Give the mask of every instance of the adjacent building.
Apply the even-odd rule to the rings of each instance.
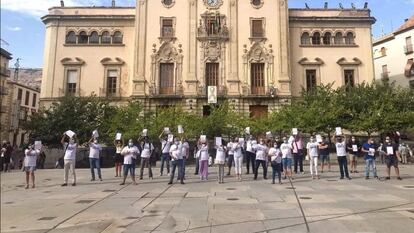
[[[414,89],[414,52],[413,48],[414,32],[414,14],[412,17],[406,20],[404,24],[399,27],[395,32],[384,36],[378,39],[373,42],[374,59],[375,67],[375,79],[393,82],[397,85],[404,87],[410,87]]]
[[[27,121],[30,115],[38,111],[39,105],[40,90],[21,83],[17,79],[19,73],[11,74],[9,67],[9,62],[12,58],[12,54],[1,48],[1,84],[0,88],[1,104],[0,118],[1,122],[0,135],[0,141],[10,141],[14,145],[19,146],[28,142],[29,138],[29,133],[22,129],[22,124]]]
[[[147,111],[179,104],[189,111],[195,111],[201,114],[209,114],[211,106],[207,97],[217,97],[217,104],[227,99],[235,110],[254,116],[260,116],[290,102],[291,98],[320,84],[334,83],[335,87],[346,85],[352,86],[362,82],[371,82],[374,78],[374,68],[372,56],[371,26],[375,21],[366,7],[362,9],[288,9],[288,1],[282,0],[137,0],[135,7],[53,7],[42,19],[46,27],[46,33],[41,100],[41,105],[48,106],[64,95],[87,96],[93,93],[103,98],[107,98],[114,104],[122,104],[133,98],[139,99]],[[216,87],[208,92],[209,86]]]

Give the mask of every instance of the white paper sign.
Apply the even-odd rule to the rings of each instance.
[[[183,134],[184,133],[183,126],[182,125],[178,125],[178,132],[179,134]]]
[[[168,142],[173,142],[173,138],[174,138],[173,134],[168,134]]]
[[[358,149],[357,145],[352,145],[353,152],[357,152],[358,150]]]
[[[164,127],[164,133],[169,134],[170,132],[170,131],[169,127]]]
[[[318,143],[323,142],[322,137],[322,136],[318,134],[317,136],[316,134],[316,140]]]
[[[98,130],[94,130],[92,133],[92,135],[94,138],[98,138],[99,136]]]
[[[297,128],[293,128],[292,131],[293,136],[294,135],[298,135],[298,129]]]
[[[271,131],[267,131],[269,132],[266,132],[266,136],[267,138],[271,138],[272,136],[272,135]]]
[[[122,134],[121,133],[117,133],[115,139],[116,140],[121,140]]]
[[[42,146],[42,142],[40,141],[35,141],[34,144],[34,148],[37,150],[41,150]]]
[[[207,138],[206,139],[206,135],[201,135],[200,138],[201,143],[202,142],[206,142]]]
[[[394,150],[392,146],[387,146],[387,154],[389,155],[393,155],[394,154]]]
[[[245,129],[245,133],[248,134],[250,134],[250,127],[246,127]]]
[[[213,103],[211,104],[216,104],[217,102],[217,86],[208,86],[208,102],[209,104]]]
[[[148,130],[147,129],[143,129],[142,134],[143,136],[147,136]]]
[[[70,138],[72,138],[75,134],[76,133],[70,130],[69,130],[64,133]]]
[[[215,141],[216,146],[221,146],[222,144],[222,138],[221,137],[217,137],[216,136]]]
[[[342,131],[341,127],[336,127],[336,135],[342,135]]]
[[[369,150],[368,154],[372,156],[374,156],[375,153],[375,149],[373,148],[369,148]]]
[[[238,140],[240,144],[244,144],[245,141],[244,138],[239,138],[239,140]]]

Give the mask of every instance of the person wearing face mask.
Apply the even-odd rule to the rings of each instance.
[[[263,177],[266,181],[267,179],[267,169],[266,162],[267,158],[268,148],[264,142],[264,139],[260,137],[259,144],[255,144],[254,143],[253,148],[256,153],[255,158],[256,156],[256,161],[254,173],[254,180],[257,180],[259,166],[261,165],[263,169]]]
[[[77,144],[76,139],[76,135],[75,135],[71,138],[67,137],[69,136],[64,135],[61,140],[61,142],[64,148],[64,183],[60,186],[67,186],[68,182],[68,178],[69,172],[70,171],[73,177],[72,184],[72,186],[76,186],[76,175],[75,170],[76,158]]]
[[[330,158],[329,151],[329,143],[326,139],[325,136],[322,136],[322,142],[320,142],[318,147],[321,158],[321,173],[325,172],[324,171],[324,167],[327,162],[328,168],[329,173],[331,170]]]
[[[287,176],[288,177],[293,180],[291,168],[292,164],[292,144],[287,141],[289,140],[285,137],[283,137],[283,142],[280,147],[280,148],[282,155],[282,161],[284,177],[285,180]]]
[[[268,156],[270,157],[272,170],[272,184],[275,184],[276,173],[278,175],[279,183],[280,184],[282,184],[281,179],[282,160],[282,154],[278,147],[278,145],[276,141],[275,140],[273,147],[270,148],[268,152]]]
[[[369,138],[367,142],[363,144],[361,151],[364,153],[365,165],[365,179],[369,179],[369,175],[370,167],[372,167],[374,178],[378,178],[377,173],[375,161],[375,147],[373,138]]]
[[[149,137],[147,136],[145,136],[141,144],[141,163],[140,176],[140,180],[144,179],[143,178],[144,168],[147,167],[148,167],[149,177],[151,180],[153,177],[151,163],[150,161],[153,150],[154,152],[154,147],[152,143],[149,141]]]
[[[169,164],[170,158],[170,150],[171,142],[168,141],[168,135],[164,133],[164,131],[160,134],[159,138],[161,142],[161,163],[160,172],[160,176],[163,176],[164,166],[165,163],[166,165],[168,175],[170,175],[170,162]]]
[[[37,158],[40,153],[40,150],[36,150],[32,144],[31,143],[25,151],[24,168],[24,170],[26,174],[26,187],[24,188],[28,189],[29,187],[29,177],[31,177],[32,183],[32,188],[35,188],[35,176],[34,171],[36,170],[36,166]]]
[[[132,139],[130,139],[129,138],[128,145],[123,148],[121,152],[121,154],[124,158],[123,165],[124,171],[123,178],[123,182],[119,185],[124,185],[129,172],[134,185],[137,185],[135,178],[135,161],[137,157],[140,153],[138,148],[134,145]]]
[[[181,150],[183,158],[182,175],[184,176],[183,178],[185,181],[186,169],[185,171],[186,166],[186,162],[188,159],[190,155],[190,146],[187,138],[183,137],[182,140],[182,148]],[[181,179],[181,177],[177,177],[177,179]]]
[[[356,139],[355,136],[352,136],[350,141],[349,141],[347,145],[347,149],[349,154],[350,171],[352,173],[358,173],[357,168],[357,157],[359,156],[359,152],[361,147],[359,143]]]
[[[174,140],[174,144],[170,146],[171,167],[170,180],[168,184],[171,185],[173,182],[177,165],[178,167],[178,175],[181,184],[184,184],[183,166],[183,162],[182,145],[183,145],[182,140],[180,142],[180,139],[176,137]]]
[[[238,181],[242,181],[242,171],[243,155],[242,151],[243,145],[241,142],[240,143],[238,137],[234,138],[234,141],[232,145],[233,154],[234,158],[235,168],[235,172]]]
[[[227,144],[228,151],[227,149],[227,161],[228,171],[227,176],[230,176],[231,170],[232,165],[234,161],[234,155],[233,144],[235,143],[239,143],[236,140],[236,138],[233,138],[233,142],[231,141],[230,140]]]
[[[100,144],[98,144],[98,140],[96,138],[92,137],[88,142],[90,150],[89,156],[89,160],[91,172],[91,181],[95,181],[95,174],[94,170],[96,167],[98,175],[100,181],[102,181],[101,171],[100,166],[100,151],[102,151],[102,148]]]
[[[309,155],[310,163],[310,172],[313,180],[314,179],[316,174],[316,178],[319,179],[318,171],[317,166],[318,168],[318,144],[313,136],[310,137],[310,142],[308,142],[306,147],[307,149],[307,154]]]
[[[123,157],[121,154],[121,152],[124,146],[124,141],[122,140],[115,140],[114,143],[116,150],[114,162],[115,162],[115,173],[116,173],[115,177],[121,177],[122,171]]]
[[[253,174],[255,171],[255,158],[256,156],[255,151],[253,147],[257,144],[257,143],[256,139],[255,141],[252,135],[250,135],[246,138],[248,138],[246,142],[246,166],[247,170],[246,174],[249,174],[250,170],[249,169],[251,164]]]
[[[303,165],[303,145],[303,141],[300,135],[295,135],[292,144],[293,157],[294,167],[294,173],[297,174],[298,172],[298,166],[301,173],[302,174],[304,174]]]
[[[218,182],[219,184],[224,183],[224,169],[225,163],[226,147],[222,145],[218,146],[216,145],[215,147],[216,151],[216,155],[215,162],[218,166]]]
[[[200,141],[199,152],[200,153],[199,160],[199,169],[200,179],[203,180],[208,180],[208,164],[209,156],[207,142],[205,141]]]
[[[390,180],[390,170],[392,165],[395,169],[395,171],[398,180],[403,180],[400,176],[398,164],[398,160],[400,156],[398,149],[398,145],[392,142],[389,136],[387,136],[384,144],[383,145],[382,149],[385,153],[385,162],[387,166],[387,175],[386,180]]]
[[[341,136],[337,136],[333,135],[333,139],[331,139],[335,142],[337,157],[338,163],[340,170],[340,179],[344,179],[344,174],[350,181],[351,179],[350,175],[349,177],[346,153],[346,139]]]

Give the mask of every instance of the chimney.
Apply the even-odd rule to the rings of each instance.
[[[64,7],[64,0],[61,0],[60,2],[60,6],[63,7]]]
[[[114,0],[112,0],[112,7],[115,7],[116,5],[116,1]]]

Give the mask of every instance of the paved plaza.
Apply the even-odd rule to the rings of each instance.
[[[401,165],[403,181],[399,181],[394,178],[389,181],[373,179],[366,180],[359,166],[360,173],[354,174],[352,181],[339,179],[336,165],[332,172],[323,173],[320,180],[312,180],[309,174],[297,175],[291,184],[287,179],[282,185],[272,185],[270,180],[259,179],[254,181],[252,175],[244,175],[244,182],[239,182],[232,176],[226,178],[224,184],[216,184],[217,168],[210,168],[209,181],[200,181],[198,177],[193,175],[194,167],[187,167],[187,177],[185,186],[180,184],[168,185],[167,177],[156,176],[153,180],[144,179],[136,186],[131,184],[129,178],[126,186],[120,186],[121,178],[115,178],[113,169],[103,169],[103,181],[90,182],[90,173],[88,169],[77,169],[78,186],[59,187],[63,179],[63,170],[36,170],[36,189],[24,190],[24,173],[16,171],[11,173],[1,174],[1,232],[77,232],[81,233],[96,232],[215,232],[219,233],[286,232],[305,232],[330,233],[409,232],[414,232],[414,165]],[[386,167],[379,165],[379,174],[384,176]],[[160,174],[156,168],[154,174]]]

